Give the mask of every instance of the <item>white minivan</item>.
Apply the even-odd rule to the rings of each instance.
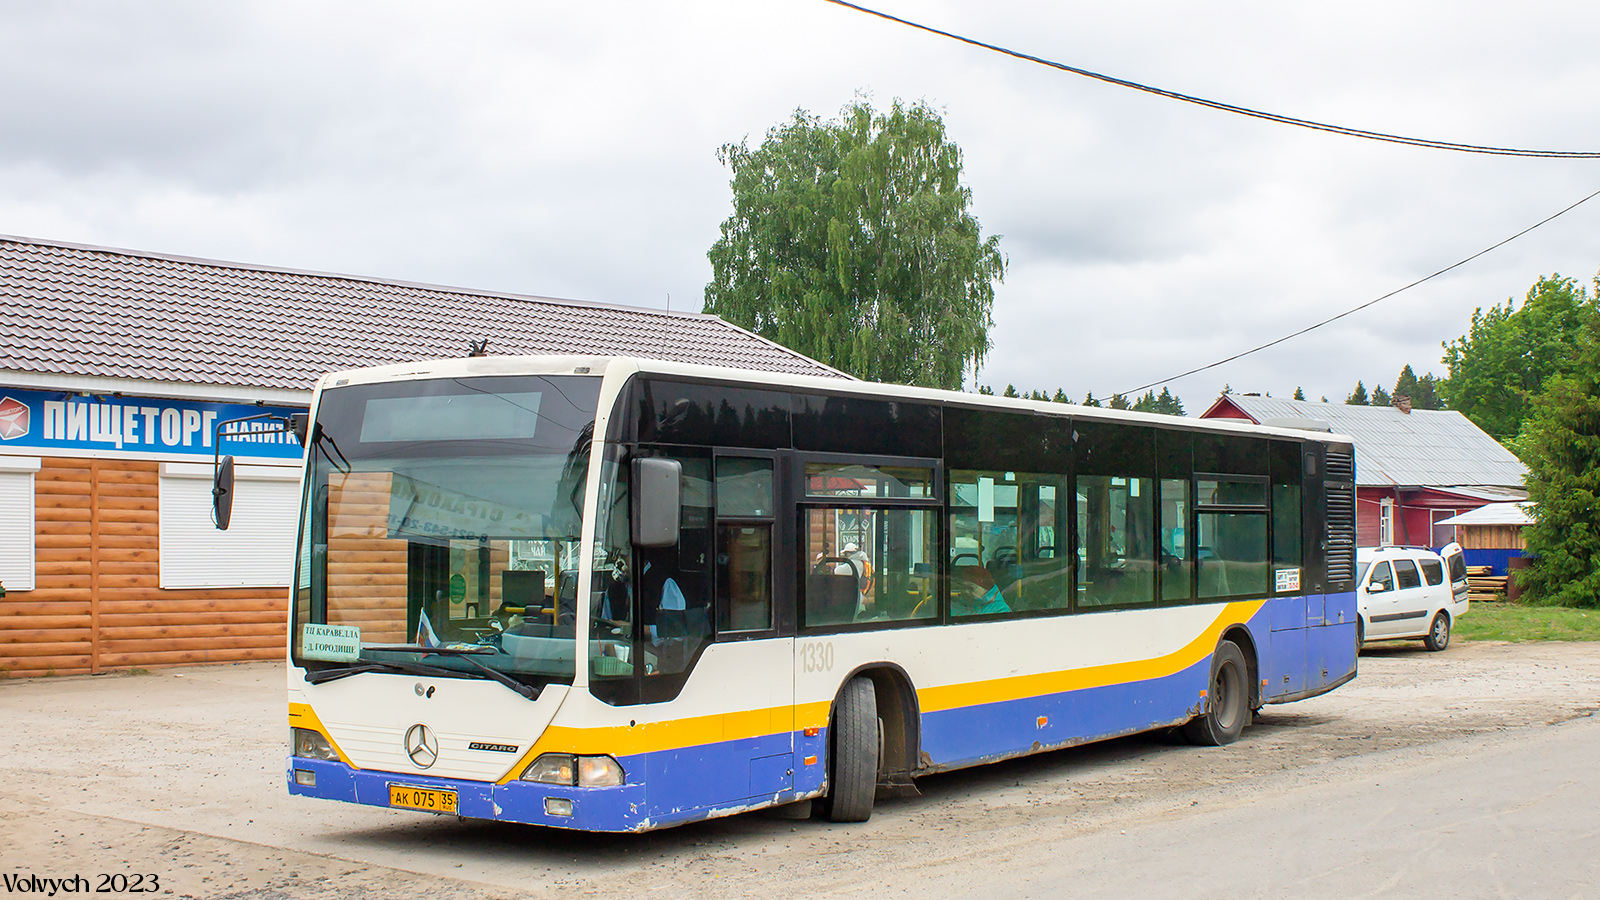
[[[1437,553],[1425,548],[1401,547],[1362,548],[1357,551],[1358,571],[1358,644],[1384,640],[1421,639],[1429,651],[1443,651],[1448,645],[1453,624],[1468,608],[1466,573],[1462,548],[1452,543]]]

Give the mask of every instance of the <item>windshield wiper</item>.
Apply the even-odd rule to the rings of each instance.
[[[398,672],[417,675],[437,677],[457,677],[464,673],[455,670],[408,662],[365,662],[339,668],[321,670],[307,673],[304,677],[307,683],[318,684],[354,675],[372,672]]]
[[[314,425],[310,442],[337,470],[346,475],[350,475],[351,467],[348,461],[332,437],[328,436],[320,422]],[[333,458],[324,446],[325,442],[332,450],[338,457],[338,461]]]
[[[363,644],[362,649],[368,651],[393,652],[410,652],[451,656],[466,656],[482,654],[491,654],[497,652],[493,647],[485,645],[476,645],[461,647],[453,647],[417,644]]]
[[[366,645],[363,649],[371,651],[396,652],[413,652],[460,657],[494,680],[531,700],[537,699],[540,691],[474,659],[474,655],[497,652],[491,646],[450,648],[410,644],[388,645]],[[410,674],[440,677],[459,677],[465,674],[459,670],[433,666],[414,662],[385,661],[361,663],[338,669],[323,670],[306,674],[305,679],[308,683],[317,684],[365,672],[398,671]]]
[[[538,698],[540,691],[515,679],[504,673],[482,663],[468,655],[464,655],[460,658],[473,665],[492,678],[528,699],[533,700]]]

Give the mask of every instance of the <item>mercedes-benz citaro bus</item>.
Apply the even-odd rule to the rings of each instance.
[[[915,777],[1155,729],[1177,729],[1197,744],[1231,743],[1261,706],[1323,694],[1356,675],[1353,446],[1332,435],[905,387],[620,358],[544,356],[442,360],[334,373],[320,380],[308,435],[298,562],[290,619],[288,788],[294,795],[593,831],[639,831],[784,804],[803,816],[814,801],[831,821],[866,821],[877,797],[915,793]]]

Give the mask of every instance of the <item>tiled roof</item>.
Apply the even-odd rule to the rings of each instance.
[[[1311,419],[1328,423],[1333,432],[1352,437],[1356,451],[1357,484],[1367,486],[1521,486],[1527,469],[1515,456],[1458,411],[1412,410],[1408,415],[1397,408],[1323,403],[1231,394],[1224,397],[1257,422],[1269,419]]]
[[[845,377],[832,368],[711,316],[291,270],[0,236],[0,371],[130,378],[197,384],[309,390],[321,374],[337,369],[466,355],[468,340],[487,339],[491,355],[556,354],[626,355],[797,374]]]

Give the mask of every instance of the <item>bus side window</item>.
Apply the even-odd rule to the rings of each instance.
[[[709,458],[681,457],[683,493],[679,542],[676,546],[637,549],[637,578],[642,635],[641,648],[646,677],[681,674],[687,670],[712,634],[709,575],[712,535],[710,462]],[[644,699],[651,700],[648,690]]]
[[[1077,480],[1076,500],[1079,513],[1079,556],[1082,563],[1079,571],[1077,589],[1079,604],[1087,607],[1150,604],[1155,603],[1154,480],[1147,478],[1089,475],[1080,475]]]
[[[772,590],[774,506],[773,463],[770,458],[721,457],[717,460],[716,481],[717,546],[716,551],[716,615],[718,632],[764,631],[773,628]]]
[[[1268,592],[1271,551],[1268,541],[1269,517],[1267,480],[1262,476],[1196,474],[1198,576],[1199,596],[1204,599],[1246,595],[1261,595]]]
[[[802,623],[807,628],[865,623],[885,623],[931,618],[937,615],[935,560],[938,515],[936,509],[838,507],[808,508],[803,521],[806,567],[803,580]]]
[[[952,470],[949,474],[949,526],[950,532],[949,584],[951,616],[961,617],[1018,611],[1067,610],[1072,598],[1070,558],[1066,547],[1057,545],[1067,534],[1065,476],[1011,471]]]
[[[1075,489],[1073,498],[1077,519],[1077,555],[1076,602],[1083,609],[1152,605],[1156,604],[1158,555],[1156,506],[1157,443],[1155,429],[1108,422],[1074,420]]]
[[[1190,540],[1188,519],[1191,506],[1191,481],[1187,478],[1177,479],[1161,479],[1160,484],[1160,570],[1161,596],[1164,601],[1186,601],[1191,598],[1194,563]]]
[[[1273,579],[1274,591],[1279,583],[1284,583],[1287,593],[1300,593],[1301,576],[1299,571],[1303,564],[1302,523],[1304,512],[1302,504],[1302,447],[1296,442],[1274,441],[1272,445],[1271,476],[1271,488],[1272,564],[1277,577]],[[1293,569],[1294,578],[1284,578]]]

